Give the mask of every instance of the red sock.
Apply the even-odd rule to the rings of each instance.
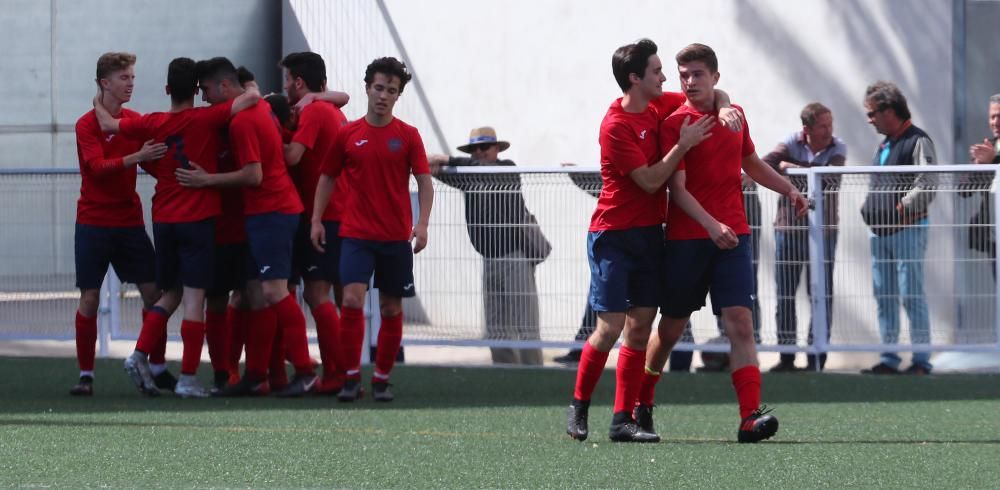
[[[382,316],[381,326],[378,335],[376,352],[375,367],[373,375],[373,382],[386,382],[393,367],[401,346],[403,323],[403,315],[400,314],[392,317]]]
[[[95,363],[97,335],[97,317],[85,317],[78,310],[75,317],[76,347],[78,362],[81,371],[93,371]]]
[[[592,347],[590,343],[586,342],[583,349],[578,367],[578,371],[574,393],[574,398],[583,401],[589,401],[596,386],[602,374],[608,358],[609,352],[601,352]]]
[[[341,357],[343,365],[348,378],[357,379],[360,368],[362,350],[364,341],[365,318],[363,309],[350,308],[345,306],[342,310],[341,332],[340,339]]]
[[[181,366],[181,374],[186,375],[192,375],[196,374],[201,358],[202,348],[205,341],[205,323],[187,320],[183,320],[181,326],[181,336],[183,344],[183,350]]]
[[[637,402],[645,361],[645,351],[632,349],[623,345],[619,352],[616,373],[616,393],[613,413],[626,412],[631,413]]]
[[[229,334],[227,330],[227,314],[224,312],[218,312],[206,311],[205,332],[211,364],[214,371],[227,371],[229,363],[228,358],[228,344]]]
[[[323,366],[324,379],[335,379],[338,375],[337,342],[336,338],[339,327],[340,321],[333,303],[328,301],[312,309],[312,315],[315,319],[317,338]]]
[[[228,305],[226,314],[227,330],[229,334],[227,348],[228,366],[231,376],[234,374],[238,377],[239,373],[239,363],[243,352],[250,320],[250,312],[247,310],[241,310]]]
[[[662,377],[662,373],[652,374],[644,368],[642,379],[639,391],[639,397],[638,402],[641,404],[650,406],[654,405],[655,391],[656,384],[659,382]]]
[[[136,350],[143,353],[149,354],[151,363],[156,364],[164,364],[163,359],[155,359],[154,355],[160,352],[165,352],[165,342],[167,331],[167,324],[169,317],[166,311],[161,308],[154,307],[145,316],[136,346]]]
[[[270,307],[276,310],[279,325],[285,345],[297,375],[308,375],[315,374],[308,348],[305,319],[300,307],[290,294],[282,300]]]
[[[246,376],[257,381],[262,381],[266,378],[275,334],[278,329],[277,317],[274,308],[269,307],[251,312],[246,338],[246,366],[245,370]]]
[[[750,365],[739,369],[731,373],[732,383],[735,389],[737,395],[739,406],[741,419],[748,417],[751,413],[759,408],[761,395],[761,376],[758,366]]]
[[[279,390],[288,385],[288,379],[285,360],[286,346],[284,340],[282,328],[275,328],[269,360],[269,367],[268,372],[270,388],[273,390]]]

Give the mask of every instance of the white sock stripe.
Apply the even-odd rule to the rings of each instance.
[[[383,380],[389,379],[389,374],[384,374],[377,371],[373,372],[373,377],[376,378]]]

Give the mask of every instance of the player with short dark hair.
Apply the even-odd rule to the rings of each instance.
[[[640,394],[640,406],[652,406],[655,384],[671,349],[683,331],[691,314],[704,306],[706,294],[711,293],[714,313],[721,316],[732,347],[730,359],[733,383],[739,402],[741,420],[738,431],[738,442],[754,442],[771,437],[777,430],[779,422],[760,405],[761,378],[758,365],[751,310],[756,292],[750,246],[750,231],[743,205],[741,170],[746,172],[754,181],[789,198],[799,216],[806,212],[808,203],[794,186],[757,157],[747,126],[735,133],[715,126],[706,141],[687,152],[669,182],[672,205],[669,210],[663,272],[668,279],[661,305],[662,318],[658,328],[649,339],[649,354]],[[688,119],[712,115],[715,111],[715,87],[720,77],[716,55],[710,47],[693,43],[681,50],[676,57],[681,84],[688,101],[661,123],[659,137],[662,151],[671,151],[681,142],[683,125]],[[652,426],[652,412],[643,422]]]
[[[337,181],[346,180],[351,189],[346,197],[339,234],[341,238],[340,276],[344,286],[341,335],[342,359],[346,368],[346,381],[337,396],[340,401],[352,401],[361,398],[360,365],[365,323],[363,309],[367,288],[373,274],[380,294],[381,319],[372,385],[374,400],[386,402],[394,399],[387,383],[402,341],[402,297],[414,297],[413,255],[424,249],[427,243],[427,228],[433,200],[433,186],[425,150],[418,130],[393,116],[393,108],[411,76],[403,63],[393,58],[378,58],[367,67],[365,77],[368,104],[366,116],[349,124],[338,132],[317,187],[311,222],[311,240],[316,249],[323,250],[332,238],[323,220]],[[413,225],[409,186],[411,172],[417,180],[419,211],[418,223]],[[344,198],[335,194],[335,200]]]
[[[165,143],[169,149],[164,157],[143,167],[157,180],[153,201],[154,241],[156,245],[156,281],[164,294],[146,316],[135,350],[126,360],[125,369],[143,394],[154,396],[158,393],[148,361],[148,355],[157,341],[165,334],[168,318],[183,300],[184,312],[181,333],[184,346],[180,378],[173,392],[183,397],[204,397],[209,395],[200,385],[195,376],[200,361],[205,332],[204,293],[210,285],[214,255],[214,221],[221,209],[219,195],[215,190],[184,188],[176,180],[175,169],[199,166],[212,173],[217,169],[218,130],[226,125],[232,115],[255,104],[261,97],[255,87],[230,103],[204,108],[194,108],[194,96],[197,92],[197,75],[194,61],[188,58],[176,58],[169,64],[166,91],[171,97],[171,110],[120,121],[111,117],[98,98],[94,101],[97,116],[103,130],[142,140],[149,139]]]
[[[97,336],[97,318],[100,288],[110,264],[122,281],[136,283],[144,304],[144,311],[155,303],[161,293],[155,284],[155,258],[152,244],[145,230],[141,202],[135,190],[137,175],[136,164],[159,159],[167,150],[165,145],[149,140],[145,142],[103,132],[93,109],[78,119],[75,127],[81,180],[74,237],[76,284],[81,293],[75,324],[77,357],[80,370],[80,380],[69,393],[76,396],[93,395],[94,364]],[[137,118],[141,115],[122,106],[131,99],[134,84],[136,55],[130,53],[111,52],[102,54],[97,63],[96,81],[101,91],[101,101],[112,117],[120,119]],[[164,336],[154,349],[162,356],[166,341]]]

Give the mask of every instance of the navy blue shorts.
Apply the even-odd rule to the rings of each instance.
[[[344,284],[360,283],[368,284],[374,272],[374,284],[382,294],[395,297],[415,297],[413,269],[413,253],[409,241],[379,241],[348,238],[342,238],[340,268],[340,277]]]
[[[710,293],[714,315],[719,315],[724,307],[742,306],[752,309],[756,292],[756,282],[753,270],[750,235],[739,235],[739,246],[728,250],[719,249],[711,239],[667,240],[664,253],[665,293],[661,306],[663,315],[675,318],[684,318],[705,306],[706,295]]]
[[[591,285],[589,300],[591,307],[597,312],[624,312],[633,307],[658,307],[662,296],[662,276],[661,272],[664,236],[662,225],[620,230],[607,230],[588,233],[588,256],[591,273]]]
[[[77,223],[75,227],[74,246],[75,254],[76,286],[80,289],[100,289],[109,265],[113,266],[118,277],[124,282],[139,284],[154,282],[156,278],[155,257],[153,246],[144,227],[103,227]]]
[[[342,240],[339,236],[340,221],[322,221],[326,231],[326,252],[322,253],[315,249],[310,241],[311,223],[303,218],[296,236],[293,266],[293,275],[290,282],[297,284],[301,278],[307,281],[321,280],[336,284],[340,284],[340,259]]]
[[[214,240],[215,228],[214,217],[200,221],[180,223],[154,223],[153,228],[156,251],[156,275],[158,287],[164,290],[174,289],[182,286],[191,288],[206,289],[212,286],[212,278],[214,270],[215,246]]]
[[[288,279],[292,276],[292,262],[293,248],[297,230],[300,224],[300,215],[271,212],[246,217],[245,224],[249,245],[253,261],[256,265],[256,277],[261,280]]]
[[[255,265],[250,254],[250,249],[247,241],[238,243],[216,244],[214,250],[214,268],[211,286],[206,291],[206,295],[210,297],[226,296],[229,292],[244,289],[247,281],[256,277]]]

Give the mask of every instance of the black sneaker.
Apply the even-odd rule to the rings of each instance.
[[[93,378],[89,376],[81,376],[78,383],[72,387],[69,393],[73,396],[93,396]]]
[[[778,363],[769,369],[769,372],[774,373],[784,373],[797,372],[801,370],[795,366],[794,361],[787,361],[783,360]]]
[[[297,374],[286,387],[275,393],[276,396],[281,397],[299,397],[310,393],[316,385],[319,378],[314,374]]]
[[[871,368],[860,371],[863,374],[890,375],[901,374],[898,369],[881,362]]]
[[[219,390],[211,392],[212,396],[225,397],[234,397],[257,396],[259,393],[257,389],[261,382],[250,378],[244,375],[237,383],[231,384],[228,385]]]
[[[612,423],[609,429],[609,437],[612,442],[619,442],[653,443],[661,441],[659,435],[645,431],[639,425],[632,417],[632,412],[621,412],[613,414]]]
[[[372,389],[373,392],[372,397],[375,402],[392,402],[394,399],[394,395],[389,389],[390,384],[386,382],[372,382]]]
[[[553,359],[555,362],[566,365],[576,364],[579,363],[582,353],[582,349],[572,349],[562,356],[559,356]]]
[[[361,399],[363,395],[363,389],[360,380],[356,379],[347,379],[343,387],[337,395],[338,400],[342,402],[352,402]]]
[[[227,386],[229,377],[229,372],[225,370],[218,370],[214,371],[213,378],[213,391],[218,391],[223,389]]]
[[[907,368],[903,373],[905,374],[912,375],[923,376],[931,374],[931,369],[926,366],[914,364]]]
[[[172,391],[174,391],[178,381],[168,370],[164,370],[164,371],[157,375],[152,378],[157,388]]]
[[[588,436],[588,415],[590,402],[574,399],[569,406],[567,410],[567,434],[574,439],[582,442],[586,440]]]
[[[653,415],[653,405],[638,404],[634,409],[632,414],[633,418],[641,429],[646,432],[653,434],[657,434],[654,428]]]
[[[741,421],[738,433],[738,442],[743,443],[755,443],[770,438],[777,432],[779,425],[778,420],[773,416],[768,414],[773,410],[769,410],[763,405]]]

